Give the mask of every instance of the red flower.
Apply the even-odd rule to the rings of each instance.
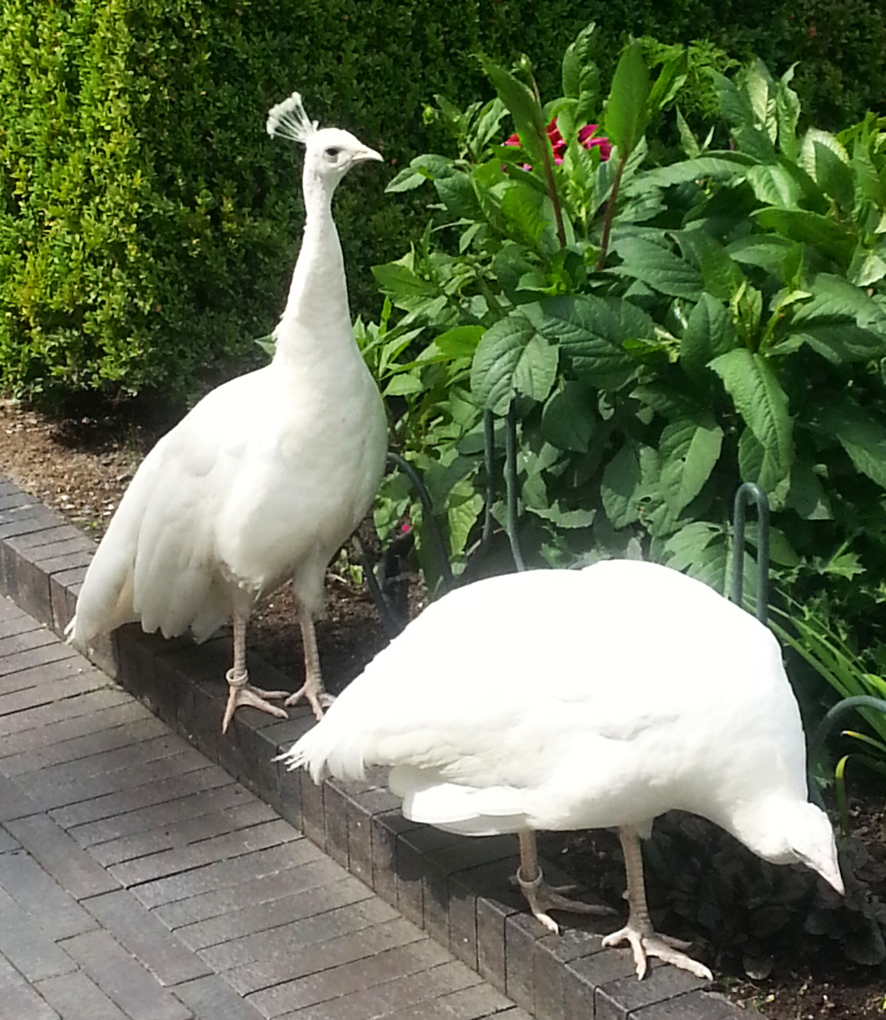
[[[594,137],[599,125],[594,124],[588,124],[579,130],[578,135],[578,141],[586,150],[597,146],[600,150],[600,156],[602,161],[607,161],[611,155],[612,146],[608,138],[604,136]]]
[[[578,133],[578,141],[586,149],[599,148],[601,160],[605,161],[610,158],[612,147],[609,139],[604,136],[594,137],[599,125],[589,124],[581,128]],[[553,151],[555,165],[561,165],[567,148],[566,144],[557,126],[556,119],[552,119],[545,129]],[[505,140],[504,145],[516,147],[521,145],[519,135],[515,132]],[[532,169],[528,164],[524,164],[523,169]]]

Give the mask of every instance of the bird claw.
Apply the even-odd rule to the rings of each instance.
[[[590,904],[570,898],[567,894],[578,892],[579,887],[575,885],[551,886],[545,882],[541,873],[532,881],[523,881],[519,872],[511,878],[511,884],[519,888],[528,902],[531,911],[538,921],[551,933],[559,935],[559,926],[546,911],[554,909],[580,914],[604,916],[616,913],[609,906],[597,904]]]
[[[276,700],[287,698],[288,692],[284,691],[268,691],[258,688],[247,683],[239,686],[231,685],[222,723],[222,732],[226,733],[237,707],[246,706],[255,708],[282,719],[288,719],[288,714],[284,709],[270,703],[269,699]]]
[[[644,931],[629,922],[626,926],[604,937],[602,943],[604,947],[616,946],[626,941],[631,945],[638,979],[643,980],[647,970],[647,957],[651,956],[691,973],[702,980],[713,981],[713,976],[708,968],[681,951],[689,946],[688,942],[656,933],[652,930]]]
[[[334,696],[322,689],[318,690],[316,684],[306,681],[302,688],[287,697],[284,703],[285,707],[292,707],[304,697],[310,705],[318,722],[323,718],[324,708],[328,708],[334,701]]]

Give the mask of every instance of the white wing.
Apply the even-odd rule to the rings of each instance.
[[[292,748],[288,761],[308,766],[316,779],[327,768],[337,776],[360,777],[365,764],[393,765],[392,782],[426,821],[457,811],[455,786],[466,810],[471,799],[479,814],[491,814],[491,800],[512,817],[518,808],[541,829],[641,822],[672,806],[700,810],[720,771],[724,782],[749,782],[748,769],[781,768],[791,781],[802,772],[803,748],[796,705],[783,672],[778,645],[763,625],[701,584],[662,566],[615,560],[580,571],[539,571],[482,581],[451,593],[429,608],[344,691],[321,723]],[[798,747],[783,738],[786,731],[800,734]],[[499,788],[498,798],[475,792]],[[414,807],[424,800],[428,818]]]

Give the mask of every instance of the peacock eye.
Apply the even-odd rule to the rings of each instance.
[[[339,155],[341,149],[337,147],[330,147],[325,150],[326,157],[327,156],[334,159]]]

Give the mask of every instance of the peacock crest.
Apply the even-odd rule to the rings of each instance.
[[[276,105],[269,112],[267,122],[267,132],[271,136],[279,135],[294,141],[306,144],[309,137],[318,130],[318,122],[310,120],[304,108],[301,93],[293,92],[290,97]]]

